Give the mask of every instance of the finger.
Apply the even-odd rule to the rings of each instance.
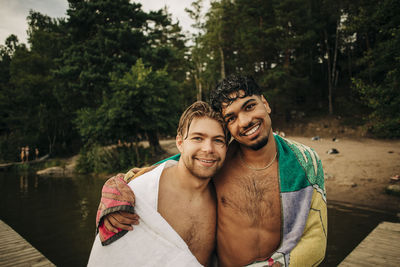
[[[134,220],[138,220],[139,218],[139,217],[136,213],[132,213],[124,211],[119,211],[118,213],[122,216],[126,218],[127,219]]]
[[[124,223],[119,220],[120,218],[117,219],[117,214],[110,214],[110,218],[109,219],[112,225],[115,227],[119,228],[123,230],[127,230],[128,231],[133,230],[133,227],[128,223]],[[123,218],[122,216],[121,218]]]
[[[113,226],[110,222],[107,216],[103,219],[103,221],[104,225],[107,230],[111,232],[118,233],[118,230],[115,228]]]
[[[138,225],[139,223],[139,221],[140,217],[136,214],[132,214],[134,215],[132,219],[134,222],[133,223],[134,225]]]
[[[126,212],[122,213],[123,212],[116,212],[118,213],[113,213],[112,215],[118,222],[122,224],[129,225],[133,224],[137,219],[137,217],[135,216],[131,216],[134,215]]]

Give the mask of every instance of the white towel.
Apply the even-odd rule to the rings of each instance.
[[[165,167],[176,163],[176,161],[167,161],[151,171],[133,180],[128,184],[135,193],[136,198],[135,209],[136,213],[140,216],[139,225],[134,226],[134,230],[130,231],[118,240],[106,246],[102,246],[98,235],[96,236],[89,259],[88,266],[170,266],[178,267],[176,266],[188,267],[201,265],[190,251],[187,245],[182,239],[157,211],[159,180],[162,172]]]

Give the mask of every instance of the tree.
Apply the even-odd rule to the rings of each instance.
[[[176,85],[171,79],[165,69],[154,71],[150,68],[146,68],[140,59],[131,69],[121,77],[113,75],[110,85],[112,89],[112,93],[109,97],[104,99],[103,104],[96,110],[88,109],[84,109],[78,112],[76,123],[85,142],[91,143],[100,142],[104,144],[113,140],[138,141],[139,136],[147,135],[149,142],[154,153],[158,153],[162,151],[158,138],[159,133],[167,134],[171,134],[175,128],[178,118],[178,104],[176,100],[178,96]]]
[[[188,55],[188,49],[185,44],[186,39],[178,22],[172,24],[172,19],[166,8],[157,11],[153,11],[149,13],[148,25],[145,31],[145,34],[147,38],[147,45],[140,50],[143,61],[146,67],[151,67],[153,71],[165,69],[177,86],[180,93],[180,98],[175,101],[179,103],[182,110],[186,107],[185,100],[188,93],[185,89],[186,77],[189,67],[189,63],[187,59]],[[193,102],[191,98],[190,103]]]
[[[10,130],[7,126],[7,120],[9,116],[9,112],[12,107],[10,100],[12,99],[11,95],[10,74],[10,69],[11,61],[16,49],[20,47],[17,36],[11,34],[6,40],[4,45],[0,45],[0,110],[1,114],[0,119],[0,135],[9,134]]]
[[[17,36],[11,34],[6,40],[4,45],[0,45],[0,160],[15,160],[16,151],[18,147],[21,136],[21,132],[13,127],[16,123],[13,117],[14,110],[17,108],[14,99],[15,94],[13,85],[10,83],[11,75],[10,69],[13,57],[17,50],[22,50],[26,49],[25,45],[19,43]]]
[[[400,138],[400,92],[399,88],[400,72],[400,27],[398,26],[400,22],[400,16],[397,14],[400,9],[400,2],[392,0],[381,0],[377,4],[371,5],[365,5],[358,8],[358,13],[350,17],[349,26],[356,33],[357,39],[364,44],[365,49],[363,55],[358,62],[360,70],[356,77],[353,80],[355,89],[359,92],[361,99],[371,110],[368,125],[372,133],[379,136]]]
[[[47,142],[48,152],[52,153],[56,141],[59,137],[60,142],[65,141],[62,137],[62,132],[65,126],[63,113],[59,111],[59,104],[54,95],[55,81],[51,72],[55,67],[55,60],[59,56],[62,45],[60,34],[59,22],[37,12],[31,11],[28,17],[28,40],[32,49],[21,48],[15,51],[10,67],[10,83],[13,88],[13,100],[15,107],[11,109],[13,122],[9,127],[24,134],[24,141],[36,146],[43,146]]]
[[[63,52],[59,67],[55,73],[60,81],[57,87],[57,97],[65,111],[73,114],[82,107],[98,108],[102,103],[103,98],[108,96],[111,92],[109,85],[111,72],[121,75],[128,70],[140,56],[140,50],[147,45],[143,30],[146,25],[147,15],[140,8],[140,4],[132,3],[128,0],[95,0],[91,1],[77,0],[69,0],[69,8],[67,12],[69,18],[66,23],[66,42],[68,46]]]
[[[198,0],[191,3],[192,9],[186,8],[185,10],[189,16],[194,22],[191,26],[197,31],[191,35],[191,40],[193,44],[190,48],[191,75],[192,75],[196,89],[197,94],[196,97],[197,101],[202,100],[203,90],[203,84],[204,82],[202,76],[205,60],[206,53],[201,39],[203,34],[204,29],[202,12],[203,2],[202,0]]]

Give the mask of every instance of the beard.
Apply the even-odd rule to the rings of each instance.
[[[255,143],[250,145],[244,145],[251,149],[255,151],[257,151],[264,147],[268,142],[269,138],[269,134],[266,135],[268,136],[262,137],[261,138],[261,139]],[[258,120],[250,122],[245,128],[244,126],[244,131],[252,127],[258,123],[262,124],[264,122],[260,119],[258,119]],[[243,136],[245,135],[241,134],[239,134]],[[256,136],[255,139],[257,138]],[[239,142],[240,144],[240,141]]]
[[[208,179],[213,177],[217,171],[213,172],[211,173],[213,174],[208,173],[206,174],[196,169],[192,169],[188,168],[189,171],[193,176],[198,178],[199,179]]]
[[[259,137],[262,138],[255,143],[249,145],[241,144],[255,151],[257,151],[264,147],[268,143],[270,134],[270,127],[267,132],[267,135],[263,137]],[[258,119],[258,120],[250,122],[248,126],[244,127],[244,131],[252,127],[258,123],[261,125],[262,125],[264,120],[260,119]],[[253,138],[256,139],[257,139],[257,137]],[[240,141],[237,142],[241,143]],[[239,134],[242,135],[244,134]]]
[[[255,151],[257,151],[264,147],[268,142],[269,138],[269,136],[266,136],[264,137],[256,143],[248,146],[251,149]]]
[[[217,164],[215,167],[211,168],[203,168],[200,166],[196,166],[195,161],[195,157],[192,157],[191,160],[185,159],[183,159],[183,162],[186,168],[193,176],[198,178],[199,179],[206,179],[214,177],[217,172],[221,169],[222,165],[223,164]],[[222,160],[219,158],[217,158],[218,162]]]

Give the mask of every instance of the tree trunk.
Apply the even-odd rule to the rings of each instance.
[[[49,147],[49,153],[48,153],[51,157],[53,150],[53,149],[56,139],[56,135],[52,136],[54,137],[52,139],[50,135],[48,135]]]
[[[350,48],[346,49],[348,50],[348,73],[349,77],[352,77],[352,67],[351,54],[351,50]]]
[[[337,23],[336,33],[335,40],[334,58],[333,62],[332,73],[332,78],[331,80],[332,82],[337,81],[337,76],[335,75],[339,72],[336,71],[336,66],[338,50],[338,44],[339,34],[340,18],[338,18]]]
[[[219,50],[221,59],[221,79],[225,79],[226,76],[225,67],[224,53],[222,47],[220,45],[218,46]],[[220,43],[222,43],[221,33],[219,32],[218,36],[219,42]]]
[[[366,50],[369,56],[370,56],[371,50],[369,39],[368,33],[365,33],[366,46]],[[372,83],[371,65],[371,62],[368,62],[368,72],[369,82]],[[369,59],[371,58],[369,57],[368,57]]]
[[[331,63],[328,39],[328,35],[326,30],[324,30],[325,40],[326,50],[327,58],[328,76],[328,96],[329,110],[329,114],[333,114],[332,99],[332,76]]]
[[[288,67],[289,69],[290,64],[290,60],[291,52],[289,48],[286,48],[284,54],[285,52],[285,56],[284,63],[283,67],[287,69]],[[289,22],[286,27],[286,35],[289,36],[290,36],[290,31]]]
[[[197,101],[201,101],[202,99],[202,85],[198,74],[196,72],[194,76],[195,79],[195,83],[197,91]]]
[[[160,145],[158,136],[157,132],[153,131],[148,131],[147,134],[148,139],[151,151],[155,154],[162,153],[164,152]]]
[[[136,138],[134,139],[135,147],[136,160],[135,165],[138,166],[139,166],[139,162],[140,156],[138,148],[139,146],[139,142],[138,138]]]
[[[221,46],[219,46],[219,50],[221,59],[221,79],[225,79],[226,77],[225,67],[224,54],[223,50]]]
[[[289,67],[290,63],[290,50],[288,49],[285,50],[285,55],[284,68],[288,69],[287,68]]]

